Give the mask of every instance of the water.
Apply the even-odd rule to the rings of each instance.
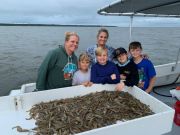
[[[0,96],[7,95],[10,90],[20,88],[22,84],[27,83],[35,82],[37,75],[37,71],[42,61],[49,50],[56,48],[59,44],[63,44],[64,40],[64,33],[67,31],[74,31],[78,33],[80,37],[80,42],[78,50],[76,53],[78,55],[82,52],[88,47],[96,43],[96,35],[99,27],[69,27],[47,26],[0,26]],[[143,46],[144,53],[148,54],[154,65],[168,63],[176,60],[178,49],[180,46],[180,28],[133,28],[132,35],[132,40],[136,40],[141,42]],[[122,47],[128,48],[129,40],[129,28],[113,27],[107,27],[108,31],[109,29],[110,37],[107,43],[116,48],[121,46]]]

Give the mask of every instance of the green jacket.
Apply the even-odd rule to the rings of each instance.
[[[77,58],[74,53],[72,56],[68,56],[63,46],[60,46],[62,47],[53,50],[48,53],[48,54],[41,65],[38,72],[38,77],[36,83],[36,89],[39,90],[45,90],[58,88],[67,87],[72,85],[72,78],[73,74],[77,69]]]

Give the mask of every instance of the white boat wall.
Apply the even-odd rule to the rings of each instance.
[[[176,63],[177,62],[171,63],[160,65],[155,66],[156,74],[157,72],[157,78],[155,84],[155,86],[160,86],[167,85],[175,83],[179,83],[180,81],[180,61],[179,61]]]
[[[24,118],[29,118],[27,110],[28,110],[34,105],[41,102],[46,102],[51,101],[57,99],[69,98],[71,97],[84,95],[93,92],[106,90],[111,91],[115,89],[115,85],[105,85],[95,84],[91,87],[85,87],[81,85],[77,86],[62,88],[51,90],[35,92],[25,93],[14,96],[8,96],[0,97],[0,115],[1,135],[27,135],[27,133],[20,133],[15,130],[11,128],[18,125],[23,128],[30,129],[35,127],[35,120],[27,120]],[[96,129],[95,129],[77,134],[80,135],[120,135],[118,134],[127,135],[133,135],[131,134],[140,135],[160,135],[171,131],[172,125],[173,124],[174,110],[162,102],[143,91],[137,87],[126,87],[124,90],[132,95],[138,99],[142,102],[150,106],[151,109],[155,114],[127,121]]]

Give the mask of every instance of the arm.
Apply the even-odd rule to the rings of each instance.
[[[72,80],[72,85],[78,85],[77,76],[77,72],[75,72]]]
[[[156,80],[156,76],[155,76],[151,78],[149,84],[148,88],[145,90],[147,93],[150,93],[152,90],[154,86]]]
[[[50,67],[51,69],[51,63],[54,63],[52,62],[57,60],[53,57],[52,59],[52,51],[50,51],[40,66],[39,70],[38,71],[38,75],[36,83],[36,89],[41,90],[45,90],[46,88],[47,79],[49,70]]]
[[[89,81],[83,83],[80,85],[84,85],[85,87],[89,87],[93,85],[93,83]]]
[[[150,93],[152,90],[154,86],[156,79],[156,72],[154,66],[151,61],[149,61],[148,70],[148,75],[150,79],[149,80],[149,85],[147,89],[145,91],[148,93]]]
[[[108,79],[109,81],[110,77],[103,77],[105,76],[102,77],[97,75],[97,72],[96,65],[93,65],[91,69],[91,80],[90,78],[91,82],[96,83],[100,83],[105,84],[107,81]]]
[[[114,65],[112,71],[113,69],[113,72],[115,76],[115,78],[110,77],[108,80],[109,83],[112,84],[116,84],[120,82],[120,75],[117,67],[115,66],[117,65]],[[111,76],[112,76],[112,75],[111,74]]]

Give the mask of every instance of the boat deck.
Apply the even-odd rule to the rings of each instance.
[[[174,89],[177,87],[175,86],[180,86],[180,83],[176,83],[178,84],[166,85],[168,86],[155,87],[153,92],[151,92],[151,95],[163,102],[169,106],[173,108],[174,108],[175,103],[177,100],[176,98],[172,97],[171,98],[170,90]],[[178,126],[175,124],[173,124],[173,126],[171,132],[164,134],[165,135],[179,135],[180,133],[180,126]],[[158,93],[161,94],[161,95],[156,94]],[[160,96],[162,95],[166,95],[164,96]]]

